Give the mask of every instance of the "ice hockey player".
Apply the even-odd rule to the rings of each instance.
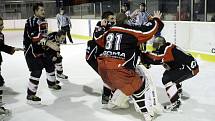
[[[3,93],[3,88],[5,81],[4,83],[4,79],[1,74],[1,70],[2,58],[1,51],[6,52],[4,53],[12,54],[10,55],[14,54],[15,51],[19,51],[24,49],[20,48],[16,48],[11,46],[6,45],[4,39],[4,33],[3,35],[2,31],[4,27],[3,22],[3,18],[0,17],[0,121],[2,118],[3,120],[5,116],[9,115],[10,111],[9,110],[4,108],[3,105],[2,97]]]
[[[113,93],[118,93],[118,97],[122,98],[125,97],[131,96],[134,102],[135,107],[136,107],[137,111],[141,113],[146,121],[150,121],[154,118],[149,113],[145,105],[145,97],[144,93],[145,85],[145,81],[141,79],[137,72],[135,72],[136,62],[137,64],[137,59],[139,55],[139,44],[147,41],[150,39],[158,32],[163,28],[163,24],[160,19],[161,15],[160,12],[155,12],[155,14],[149,21],[147,25],[139,26],[141,27],[129,26],[128,23],[127,16],[123,13],[119,13],[116,17],[116,26],[111,27],[103,36],[99,37],[96,41],[98,45],[104,48],[103,53],[97,58],[98,64],[98,71],[102,79],[112,90],[117,90]]]
[[[151,53],[143,53],[142,52],[141,59],[144,63],[155,64],[162,64],[166,70],[163,74],[162,81],[166,89],[167,94],[170,99],[171,104],[163,107],[168,111],[180,111],[179,106],[180,108],[181,103],[180,99],[181,87],[181,82],[194,76],[199,72],[199,67],[196,60],[195,59],[192,55],[184,51],[177,46],[168,42],[166,42],[165,38],[161,36],[157,37],[156,37],[153,43],[153,47],[155,50]]]
[[[51,56],[52,60],[55,65],[56,75],[58,79],[68,79],[68,76],[64,75],[63,72],[62,59],[64,58],[60,55],[60,51],[57,51],[52,49],[47,46],[45,46],[46,50],[46,52],[45,53],[50,56]],[[65,31],[61,30],[57,32],[53,32],[49,34],[48,33],[48,37],[47,40],[55,43],[59,46],[60,49],[60,43],[61,45],[62,41],[64,41],[66,37],[65,35]]]
[[[89,40],[87,44],[86,57],[87,58],[85,58],[88,64],[98,73],[98,65],[97,58],[104,50],[104,49],[100,47],[96,44],[95,39],[96,39],[103,34],[111,27],[115,24],[115,18],[114,13],[110,11],[107,11],[102,14],[102,20],[97,23],[95,28],[94,31],[92,40]],[[108,86],[106,85],[103,86],[102,99],[102,104],[107,104],[112,94],[112,93]]]
[[[33,7],[34,16],[31,17],[27,19],[25,26],[24,33],[24,38],[23,42],[24,48],[24,53],[26,61],[28,67],[30,72],[30,76],[29,81],[27,92],[27,101],[31,103],[38,103],[42,100],[41,99],[40,97],[36,96],[37,89],[39,84],[39,80],[42,73],[44,67],[46,71],[48,87],[55,90],[60,90],[61,86],[57,84],[56,83],[55,71],[55,67],[50,57],[46,55],[45,50],[42,46],[47,46],[53,49],[54,50],[59,51],[60,49],[56,43],[49,41],[47,41],[48,29],[48,24],[46,20],[45,19],[45,11],[44,7],[42,3],[36,3]]]

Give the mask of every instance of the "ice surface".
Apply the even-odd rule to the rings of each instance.
[[[111,110],[102,109],[100,102],[100,93],[102,85],[102,82],[100,78],[88,65],[85,61],[85,57],[86,41],[78,40],[74,39],[75,44],[62,45],[61,50],[63,58],[64,73],[69,76],[69,81],[61,81],[62,90],[58,91],[53,91],[48,89],[45,77],[45,71],[43,71],[39,86],[37,95],[42,98],[42,105],[30,105],[26,103],[26,95],[29,73],[24,57],[23,52],[17,52],[13,55],[3,54],[2,73],[6,83],[6,87],[4,99],[6,104],[5,107],[12,110],[12,116],[10,121],[139,121],[143,120],[141,115],[135,112],[133,105],[128,109],[111,111]],[[182,113],[165,113],[154,120],[159,121],[214,121],[215,119],[215,63],[211,63],[199,60],[200,72],[197,76],[191,79],[187,80],[183,83],[183,89],[186,95],[190,98],[184,101],[183,100]],[[159,99],[161,103],[166,103],[168,100],[165,91],[161,82],[162,72],[165,70],[160,66],[153,66],[150,70],[152,76],[155,81],[157,86]],[[10,45],[22,47],[22,41],[23,31],[17,31],[9,32],[5,31],[5,42]],[[95,89],[90,91],[86,86]]]

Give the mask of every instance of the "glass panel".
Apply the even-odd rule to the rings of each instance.
[[[177,13],[176,20],[185,21],[190,21],[191,19],[191,1],[189,0],[181,0],[180,16],[180,20],[178,17],[179,17],[179,6],[177,6]]]
[[[148,5],[147,9],[149,13],[153,13],[153,11],[160,10],[163,14],[163,18],[164,20],[168,20],[172,21],[173,20],[177,20],[177,6],[179,6],[179,0],[161,0],[163,1],[159,0],[147,0],[147,7]]]
[[[81,18],[81,5],[75,5],[73,6],[72,6],[70,10],[72,10],[70,12],[71,14],[71,18]]]
[[[111,12],[116,13],[120,12],[120,8],[119,10],[120,6],[119,4],[121,3],[117,0],[112,0],[110,1],[103,1],[102,4],[102,12],[109,11],[113,11]]]
[[[215,4],[215,0],[207,0],[207,21],[210,21],[215,22],[215,6],[214,8]]]
[[[94,11],[94,4],[92,3],[88,3],[86,4],[82,4],[81,7],[82,14],[82,18],[95,18]]]
[[[194,1],[193,5],[194,3],[193,17],[193,21],[204,21],[204,14],[205,4],[205,0],[192,0]]]
[[[102,8],[100,6],[100,2],[96,2],[95,5],[95,17],[98,19],[102,18],[101,17],[101,12],[103,12],[99,9]]]

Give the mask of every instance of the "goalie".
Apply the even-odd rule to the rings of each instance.
[[[149,21],[147,24],[139,27],[128,26],[128,22],[127,17],[124,13],[119,13],[116,17],[116,26],[111,28],[99,38],[96,41],[98,45],[104,49],[103,53],[97,58],[98,64],[98,71],[102,79],[112,90],[117,90],[113,93],[119,92],[117,97],[131,96],[134,101],[135,106],[138,107],[138,110],[143,116],[146,121],[151,121],[153,117],[148,110],[145,104],[145,95],[144,91],[146,82],[142,80],[138,74],[135,70],[136,65],[139,54],[139,44],[147,41],[155,35],[156,33],[161,31],[163,27],[163,22],[160,20],[161,14],[160,12],[155,12],[153,17]],[[114,96],[111,98],[114,99]]]

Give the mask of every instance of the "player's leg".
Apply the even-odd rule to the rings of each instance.
[[[46,71],[47,79],[48,87],[55,90],[60,90],[61,88],[61,86],[57,84],[57,82],[55,74],[55,66],[51,59],[47,54],[43,59],[43,61],[44,67]]]
[[[155,113],[160,114],[163,110],[163,108],[161,104],[159,103],[156,89],[156,85],[152,79],[151,75],[150,74],[145,66],[140,64],[141,65],[137,65],[136,68],[136,72],[139,74],[143,81],[145,81],[145,88],[146,92],[145,90],[146,106],[147,106],[149,110],[153,110]]]
[[[63,57],[55,57],[58,58],[54,61],[53,61],[55,65],[55,67],[57,78],[64,79],[68,79],[68,76],[64,75],[63,72],[62,58]]]
[[[36,95],[39,83],[39,80],[42,73],[42,70],[32,70],[30,73],[29,84],[28,82],[27,96],[27,100],[30,101],[38,102],[41,101],[41,98],[37,97]]]
[[[102,54],[103,49],[99,48],[96,43],[95,40],[89,40],[87,43],[86,56],[85,58],[87,62],[91,67],[91,69],[92,67],[97,74],[98,72],[98,66],[97,57],[101,52]],[[109,100],[112,95],[111,91],[112,93],[112,91],[108,86],[104,84],[102,94],[102,104],[107,104]]]
[[[4,117],[7,116],[10,112],[8,109],[6,109],[3,106],[5,104],[3,103],[3,99],[2,99],[3,98],[3,85],[4,85],[4,81],[3,80],[4,80],[1,74],[1,69],[0,69],[0,83],[1,85],[0,85],[0,119],[1,119],[1,117]],[[0,67],[1,68],[1,67]]]
[[[87,62],[94,70],[95,71],[98,73],[98,68],[97,55],[98,47],[95,41],[96,40],[90,40],[87,42],[87,46],[85,58]]]
[[[67,42],[66,43],[66,38],[65,38],[62,43],[62,44],[66,44]],[[61,27],[61,30],[65,31],[66,32],[66,31],[65,27]],[[66,33],[65,34],[66,37]]]
[[[41,57],[34,57],[34,56],[30,54],[26,54],[25,58],[30,72],[30,76],[27,90],[27,99],[29,102],[29,103],[33,102],[31,103],[36,103],[41,101],[41,98],[40,98],[36,96],[37,90],[39,83],[40,75],[41,77],[43,67]]]
[[[178,89],[176,85],[177,85],[176,80],[180,79],[178,78],[183,78],[184,76],[184,72],[179,69],[175,70],[166,70],[163,75],[162,80],[163,83],[166,89],[167,94],[170,99],[171,104],[166,106],[164,106],[164,108],[170,111],[178,111],[180,106],[181,106],[181,103]]]
[[[141,113],[142,114],[143,114],[145,121],[152,121],[153,119],[154,113],[151,109],[150,111],[149,109],[146,105],[146,101],[145,94],[146,90],[145,85],[145,80],[139,90],[135,91],[133,95],[132,96],[133,101],[136,111]]]
[[[108,103],[112,96],[113,91],[111,90],[109,86],[104,83],[103,85],[102,98],[102,104],[108,104]]]
[[[66,31],[68,38],[71,43],[73,43],[73,42],[70,31],[70,27],[68,26],[66,26]]]
[[[1,74],[1,63],[0,65],[0,87],[4,85],[5,81],[4,83],[4,79]]]

